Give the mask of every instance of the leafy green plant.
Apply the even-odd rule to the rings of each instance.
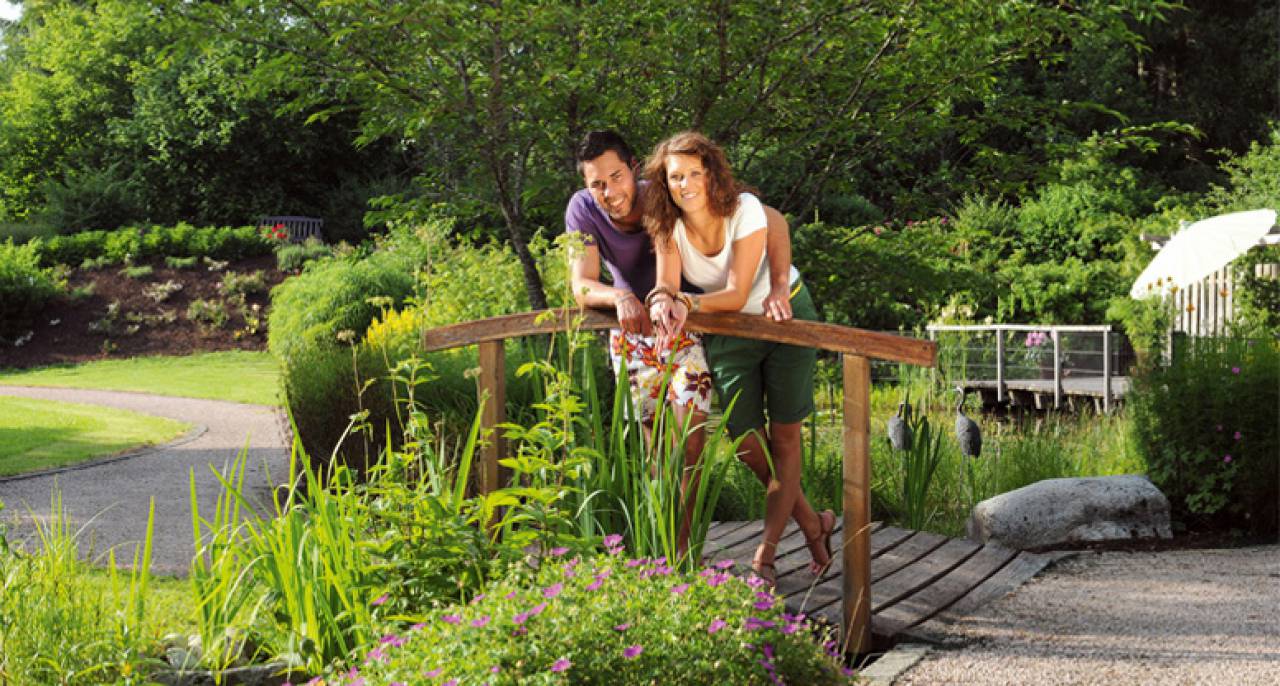
[[[302,243],[283,243],[275,249],[278,270],[285,272],[299,272],[307,263],[332,255],[332,250],[320,240],[313,238],[309,238]]]
[[[1147,365],[1142,368],[1129,395],[1135,441],[1146,462],[1151,479],[1170,499],[1175,518],[1189,524],[1199,523],[1257,534],[1274,534],[1277,529],[1277,484],[1280,476],[1275,456],[1280,449],[1280,425],[1276,423],[1275,408],[1280,405],[1280,346],[1272,339],[1231,338],[1215,339],[1185,339],[1175,346],[1174,358],[1167,366]]]
[[[219,329],[226,325],[230,318],[226,306],[221,302],[205,299],[195,299],[190,302],[186,314],[189,320],[197,323],[207,330],[214,330]]]
[[[536,573],[512,573],[485,589],[485,595],[474,602],[434,610],[407,630],[404,623],[379,624],[383,640],[330,672],[375,683],[413,682],[422,678],[460,683],[585,684],[635,685],[656,683],[811,684],[848,684],[853,674],[834,659],[835,643],[829,629],[820,629],[801,616],[787,614],[780,600],[761,589],[760,579],[735,577],[724,568],[709,568],[695,574],[677,572],[662,559],[625,559],[618,540],[610,538],[610,556],[569,557],[561,550],[544,559]]]
[[[41,267],[38,258],[41,242],[37,240],[23,245],[17,245],[10,239],[0,243],[0,341],[21,335],[31,324],[34,318],[50,300],[59,295],[65,288],[65,281],[59,279],[53,270]]]
[[[91,582],[88,565],[79,558],[79,539],[84,529],[75,530],[63,506],[60,491],[51,493],[51,516],[46,519],[34,518],[39,550],[29,555],[0,545],[0,676],[14,684],[150,684],[148,673],[159,663],[160,647],[156,639],[154,619],[147,614],[150,554],[154,520],[154,502],[144,538],[133,558],[134,568],[126,580],[117,575],[114,555],[108,557],[110,580],[108,589]]]
[[[267,291],[267,285],[264,273],[260,269],[253,272],[243,274],[233,271],[228,271],[223,274],[219,287],[224,296],[231,297],[239,295],[250,295]]]
[[[933,428],[926,415],[909,417],[908,422],[914,438],[909,448],[901,453],[902,465],[901,501],[902,507],[901,523],[907,528],[914,530],[927,530],[937,510],[931,508],[929,497],[933,477],[942,459],[942,433]]]
[[[197,263],[199,258],[195,256],[184,257],[166,256],[164,260],[167,267],[180,270],[193,268]]]
[[[120,273],[124,276],[131,279],[142,279],[151,276],[155,269],[150,265],[138,265],[136,266],[128,266],[122,269]]]

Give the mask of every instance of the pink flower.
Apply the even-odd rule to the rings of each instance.
[[[449,624],[454,625],[460,624],[463,618],[459,615],[453,614],[447,614],[442,617],[443,621]]]
[[[1241,373],[1241,368],[1238,366],[1232,366],[1231,370],[1233,374],[1237,375]]]
[[[603,577],[596,577],[592,582],[585,587],[587,591],[593,591],[597,590],[602,587],[603,583]]]
[[[731,577],[730,575],[724,572],[718,572],[707,579],[707,584],[712,587],[715,587],[727,582]]]
[[[674,586],[670,589],[671,593],[678,595],[685,593],[689,588],[689,584],[683,583],[678,585]]]
[[[442,686],[458,686],[459,682],[457,678],[453,678],[443,683]]]
[[[495,665],[490,668],[490,672],[495,674],[500,672],[501,671],[500,666],[496,665]]]
[[[566,671],[572,666],[572,662],[566,658],[560,658],[551,666],[550,671],[559,673]]]
[[[486,595],[482,593],[477,595],[472,599],[471,604],[476,604],[482,601],[486,596]]]
[[[1241,432],[1237,430],[1233,435],[1233,440],[1237,441],[1241,440],[1242,436]]]
[[[647,564],[647,560],[643,559],[631,559],[626,561],[625,566],[629,568],[633,568],[641,566]]]
[[[1232,461],[1232,457],[1230,454],[1226,454],[1223,459],[1224,463],[1231,463]]]
[[[529,612],[530,615],[537,615],[544,611],[548,606],[546,602],[542,602],[532,608]]]
[[[626,648],[623,652],[624,659],[633,659],[637,657],[642,653],[643,649],[641,645],[637,644]]]
[[[569,548],[565,547],[555,547],[549,551],[551,555],[556,557],[561,556],[569,552]]]
[[[726,622],[720,619],[716,619],[712,621],[707,630],[709,634],[714,634],[728,625]]]
[[[371,604],[374,606],[380,606],[387,602],[389,598],[389,594],[384,594],[373,600]]]
[[[424,673],[424,676],[428,678],[434,678],[439,676],[442,672],[442,668],[436,668],[431,670]]]
[[[746,581],[747,585],[753,588],[759,588],[764,586],[766,582],[760,577],[754,574],[752,574]]]
[[[769,620],[763,620],[749,615],[744,624],[744,628],[749,631],[772,628],[775,626],[775,623]]]
[[[384,645],[389,644],[393,647],[402,647],[405,643],[405,638],[395,635],[385,635],[380,638],[380,643]]]
[[[410,627],[410,631],[419,631],[427,626],[425,623],[416,623]]]
[[[781,631],[785,635],[792,635],[802,626],[798,623],[791,622],[784,625]]]
[[[722,570],[726,570],[733,567],[737,563],[732,559],[728,559],[717,562],[715,565],[716,568]]]
[[[773,606],[773,600],[758,600],[753,605],[754,609],[761,611],[770,610]]]
[[[476,619],[471,622],[471,626],[475,628],[481,628],[487,625],[490,621],[490,617],[487,615]]]
[[[503,597],[507,600],[511,600],[515,598],[517,594],[517,592],[513,590]]]
[[[551,599],[557,597],[563,590],[563,583],[556,583],[543,590],[544,597]]]
[[[603,543],[606,548],[617,548],[621,546],[623,538],[620,534],[611,534],[604,537]]]
[[[631,627],[631,623],[624,623],[613,626],[613,630],[620,632],[624,632]]]

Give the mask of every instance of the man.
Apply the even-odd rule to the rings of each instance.
[[[571,282],[577,303],[583,307],[614,308],[620,327],[610,332],[609,347],[616,371],[626,370],[633,403],[648,437],[660,400],[670,403],[677,422],[689,421],[695,429],[686,440],[686,464],[695,465],[706,441],[702,427],[710,408],[712,383],[699,335],[683,333],[668,351],[658,351],[644,301],[656,282],[656,258],[642,223],[640,196],[644,189],[635,178],[637,159],[623,138],[613,131],[592,131],[583,138],[575,155],[586,186],[571,198],[565,213],[566,231],[581,233],[586,249],[571,263]],[[770,269],[771,291],[764,303],[764,314],[777,321],[790,320],[790,246],[787,222],[777,210],[766,206],[767,228],[767,258]],[[792,514],[810,541],[815,559],[825,565],[829,557],[822,549],[829,528],[801,497]],[[743,441],[743,453],[738,455],[767,487],[772,476],[762,447],[753,434]],[[600,264],[602,259],[612,276],[612,286],[600,280]],[[659,398],[666,369],[672,370],[665,400]],[[680,533],[682,552],[688,530]]]

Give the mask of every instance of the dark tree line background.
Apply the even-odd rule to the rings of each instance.
[[[1278,110],[1280,8],[1275,1],[1095,1],[879,0],[558,2],[516,1],[390,3],[302,0],[30,0],[0,37],[0,229],[16,235],[146,223],[246,224],[264,214],[323,215],[331,239],[363,239],[370,199],[381,198],[370,225],[427,211],[452,214],[461,236],[504,241],[520,259],[530,304],[543,305],[547,296],[528,243],[535,231],[559,232],[564,201],[580,185],[570,156],[574,142],[589,128],[618,127],[642,149],[680,128],[699,128],[726,145],[741,176],[794,219],[801,265],[833,301],[859,282],[897,292],[873,307],[829,305],[827,317],[880,326],[911,325],[926,316],[997,314],[1004,318],[1100,318],[1106,298],[1073,306],[1081,292],[1117,290],[1098,265],[1122,261],[1140,220],[1229,181],[1221,163],[1268,143]],[[899,284],[878,273],[901,263]],[[1034,292],[1018,283],[1062,285]]]

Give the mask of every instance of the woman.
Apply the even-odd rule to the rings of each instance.
[[[674,337],[680,334],[689,311],[762,313],[770,290],[766,258],[766,218],[760,201],[734,179],[722,149],[697,132],[683,132],[657,145],[643,172],[651,190],[644,195],[645,227],[652,237],[657,258],[657,284],[645,302],[661,337]],[[794,517],[804,534],[814,560],[810,568],[819,573],[831,562],[830,537],[836,521],[830,510],[816,515],[801,492],[801,423],[813,410],[813,373],[817,355],[814,349],[735,337],[707,335],[703,340],[713,380],[723,404],[734,401],[732,414],[727,418],[730,434],[736,437],[750,432],[767,437],[772,455],[772,471],[761,457],[751,457],[752,436],[743,441],[749,452],[741,456],[766,486],[766,514],[763,538],[753,558],[753,570],[771,584],[776,581],[775,554],[788,517]],[[810,296],[792,267],[792,309],[795,317],[817,319]],[[680,293],[681,275],[704,294]]]

